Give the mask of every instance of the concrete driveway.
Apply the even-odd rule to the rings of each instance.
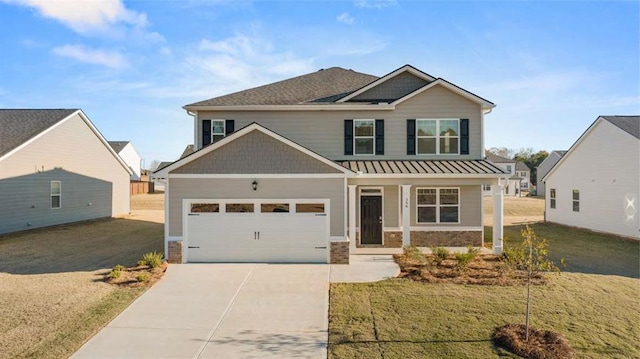
[[[279,264],[187,264],[171,266],[162,280],[139,298],[73,355],[72,358],[241,358],[325,358],[327,351],[329,265]]]

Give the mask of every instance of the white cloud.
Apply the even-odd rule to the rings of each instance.
[[[52,49],[52,52],[58,56],[71,58],[81,62],[98,65],[102,65],[111,68],[122,68],[128,66],[128,62],[121,53],[91,49],[86,48],[80,45],[64,45]]]
[[[54,19],[64,24],[68,27],[79,33],[85,34],[94,31],[105,31],[111,26],[119,23],[124,24],[138,28],[143,28],[147,26],[147,18],[146,14],[127,9],[125,7],[121,0],[106,0],[94,1],[72,0],[0,0],[7,3],[29,7],[33,9],[42,16]]]
[[[394,0],[355,0],[354,3],[357,7],[368,8],[375,8],[379,9],[396,5],[398,1]]]
[[[350,16],[348,12],[344,12],[339,15],[336,18],[337,21],[345,24],[352,25],[354,22],[354,18],[351,16]]]

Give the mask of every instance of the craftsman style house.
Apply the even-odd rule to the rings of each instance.
[[[193,119],[195,152],[157,170],[153,175],[166,183],[166,250],[171,261],[183,262],[231,261],[347,263],[348,255],[376,248],[482,245],[483,241],[482,186],[489,185],[496,187],[495,239],[502,238],[502,187],[497,183],[510,175],[483,157],[484,117],[496,105],[441,78],[433,77],[407,64],[381,78],[336,67],[184,106]],[[494,240],[496,252],[501,250],[501,240]]]

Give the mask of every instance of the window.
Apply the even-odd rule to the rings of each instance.
[[[264,203],[266,204],[261,204],[261,212],[264,213],[289,213],[289,204],[285,203],[280,203],[276,204],[272,203]]]
[[[225,137],[225,120],[211,120],[211,143],[214,143],[220,140]]]
[[[550,190],[550,207],[551,209],[555,209],[556,207],[556,190],[552,188]]]
[[[485,184],[483,186],[483,191],[491,191],[491,185]]]
[[[572,192],[573,211],[575,212],[579,212],[579,208],[580,208],[579,204],[580,196],[579,190],[574,189]]]
[[[459,119],[454,119],[426,120],[416,120],[416,128],[417,154],[459,154]]]
[[[324,204],[320,203],[298,203],[300,204],[296,204],[296,212],[299,213],[324,213]]]
[[[219,204],[215,203],[192,203],[191,206],[191,212],[194,213],[218,213],[219,211]]]
[[[374,120],[354,120],[354,155],[374,155],[375,124]]]
[[[459,189],[455,188],[417,188],[417,223],[459,223]]]
[[[51,209],[56,209],[61,208],[61,181],[51,181],[50,184],[51,205]]]
[[[254,204],[252,203],[228,203],[230,204],[226,204],[226,212],[229,213],[253,213],[254,211]]]
[[[506,165],[506,168],[507,172],[511,173],[512,169],[512,166],[510,165]]]

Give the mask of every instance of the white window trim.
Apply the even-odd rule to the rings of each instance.
[[[549,202],[550,209],[556,209],[557,205],[557,193],[555,188],[550,188],[549,194],[550,204]]]
[[[574,212],[580,212],[580,190],[578,189],[573,189],[571,193],[572,195],[572,211]],[[579,198],[577,200],[573,198],[573,195],[576,190]],[[578,210],[576,211],[574,208],[574,204],[577,203],[578,205]]]
[[[220,135],[222,135],[222,138],[226,137],[226,120],[224,119],[202,119],[211,121],[211,126],[210,130],[211,130],[210,140],[211,142],[209,143],[214,143],[214,122],[222,122],[223,133]],[[220,134],[216,134],[219,136]]]
[[[61,181],[50,181],[50,209],[60,209],[62,206],[62,200],[61,202],[62,194],[62,190]],[[59,185],[59,193],[54,195],[53,191],[53,183],[58,183]],[[57,207],[53,207],[52,200],[54,196],[59,198],[59,206]]]
[[[375,119],[353,119],[353,156],[375,156],[375,148],[376,128]],[[369,121],[373,123],[373,132],[372,136],[356,136],[356,123],[365,121]],[[356,140],[359,139],[369,139],[369,137],[372,141],[372,153],[356,153]]]
[[[415,216],[416,216],[415,220],[417,224],[438,224],[442,223],[449,224],[460,224],[461,216],[461,192],[459,187],[416,187],[415,196],[416,206],[415,204],[416,211]],[[454,206],[455,205],[440,205],[440,189],[456,189],[458,192],[458,204]],[[436,189],[436,205],[420,205],[418,201],[418,193],[420,189]],[[444,207],[458,207],[458,222],[440,222],[440,210],[441,206]],[[436,222],[420,222],[419,220],[418,207],[433,207],[435,206],[436,210]]]
[[[459,155],[460,153],[460,118],[421,118],[416,120],[416,132],[415,145],[416,155]],[[458,140],[457,151],[454,153],[440,153],[440,139],[445,137],[440,136],[440,121],[457,121],[458,125],[458,136],[453,136],[448,138],[457,138]],[[435,136],[418,136],[418,123],[421,121],[436,121],[436,129]],[[420,138],[435,138],[436,142],[436,149],[435,153],[420,153],[418,143]]]

